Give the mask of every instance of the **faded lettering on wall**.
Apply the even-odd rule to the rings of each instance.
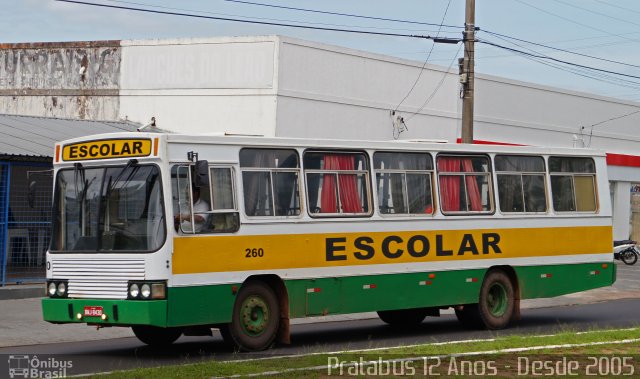
[[[120,47],[98,47],[96,48],[47,48],[25,49],[0,49],[0,89],[17,89],[22,90],[45,89],[117,89],[119,84],[119,77],[121,56]]]

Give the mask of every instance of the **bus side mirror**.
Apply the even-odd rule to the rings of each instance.
[[[195,162],[194,178],[194,182],[195,186],[199,187],[203,186],[208,187],[210,182],[209,181],[209,165],[207,160],[199,160]]]
[[[35,204],[36,188],[36,181],[31,181],[29,185],[28,195],[27,198],[28,204],[30,208],[34,208]]]

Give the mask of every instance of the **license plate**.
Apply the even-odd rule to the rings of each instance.
[[[99,317],[103,315],[103,307],[101,306],[85,306],[84,309],[84,316],[93,317]]]

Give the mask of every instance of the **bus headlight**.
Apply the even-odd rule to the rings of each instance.
[[[145,283],[141,287],[141,295],[143,299],[149,299],[151,294],[151,289],[150,285]]]
[[[66,283],[64,282],[60,282],[59,284],[58,282],[57,288],[56,295],[60,297],[64,297],[66,294],[67,290]]]
[[[131,298],[137,298],[139,295],[139,285],[135,283],[132,283],[129,288],[129,292],[128,290],[129,296]]]
[[[47,282],[47,294],[49,297],[60,298],[67,297],[68,293],[68,280],[51,280]]]
[[[52,297],[56,295],[56,292],[57,288],[56,283],[53,282],[49,282],[48,285],[47,291],[48,295]]]
[[[134,282],[129,282],[128,287],[128,299],[139,300],[166,299],[166,282],[144,281],[138,281]]]

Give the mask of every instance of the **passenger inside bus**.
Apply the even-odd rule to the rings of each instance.
[[[176,225],[180,224],[183,231],[188,232],[200,233],[208,221],[210,208],[209,203],[200,198],[200,188],[194,185],[192,187],[192,198],[193,204],[192,208],[194,224],[192,229],[191,220],[191,214],[187,213],[182,213],[175,218]]]

